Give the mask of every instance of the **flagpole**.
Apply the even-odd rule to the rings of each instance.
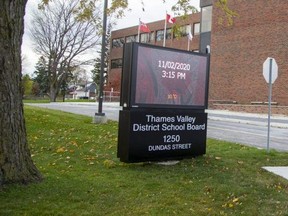
[[[140,29],[141,21],[139,17],[138,31],[138,42],[140,42]]]
[[[166,37],[167,23],[167,10],[166,12],[165,19],[164,32],[163,46],[164,48],[166,45]]]
[[[190,41],[192,41],[193,37],[192,32],[191,34],[191,30],[190,30],[187,36],[188,40],[188,44],[187,48],[188,52],[190,48]]]

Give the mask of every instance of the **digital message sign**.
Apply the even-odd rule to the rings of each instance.
[[[124,53],[124,63],[122,75],[121,104],[124,107],[143,107],[164,108],[175,107],[201,109],[205,109],[207,105],[208,89],[209,55],[162,47],[136,43],[125,44]]]
[[[144,44],[134,43],[127,43],[124,47],[120,105],[123,107],[119,114],[118,146],[117,155],[121,161],[126,162],[157,161],[187,158],[205,154],[206,150],[207,124],[207,113],[204,111],[207,107],[208,96],[209,64],[209,55]]]

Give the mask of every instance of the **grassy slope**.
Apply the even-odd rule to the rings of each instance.
[[[186,159],[173,166],[164,166],[153,163],[123,164],[117,158],[117,122],[110,122],[105,125],[90,124],[92,119],[88,117],[26,106],[25,112],[28,136],[34,161],[45,178],[43,182],[26,186],[17,186],[13,185],[0,189],[0,215],[122,215],[280,215],[288,215],[288,181],[262,170],[261,166],[272,165],[288,165],[288,154],[272,151],[268,156],[265,151],[236,144],[213,140],[208,140],[206,155],[192,159]]]

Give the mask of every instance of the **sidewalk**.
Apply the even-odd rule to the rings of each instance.
[[[204,111],[209,114],[208,115],[208,119],[221,121],[232,122],[237,122],[247,124],[255,125],[268,126],[268,114],[245,113],[243,112],[234,112],[226,110],[216,110],[208,109]],[[280,115],[274,115],[272,114],[270,118],[270,126],[273,127],[284,128],[288,128],[288,116]],[[113,109],[117,110],[121,110],[120,103],[118,102],[103,102],[103,111]],[[96,110],[98,106],[98,102],[65,102],[65,105],[71,105],[95,107],[95,111]],[[55,106],[58,102],[54,102]],[[61,101],[60,104],[64,104]]]
[[[243,112],[235,112],[224,110],[211,110],[209,109],[205,111],[208,113],[208,119],[215,120],[244,123],[249,124],[265,126],[268,126],[268,114],[245,113]],[[270,117],[270,123],[271,127],[286,128],[288,128],[288,116],[280,115],[273,115],[273,113]]]

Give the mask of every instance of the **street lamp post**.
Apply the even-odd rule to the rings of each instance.
[[[107,1],[109,0],[104,0],[103,22],[102,37],[101,56],[101,60],[100,79],[99,93],[98,104],[98,113],[95,113],[94,122],[95,123],[106,123],[107,119],[105,115],[106,114],[102,112],[103,100],[103,93],[104,77],[104,73],[105,57],[106,39],[106,35],[107,17]]]

